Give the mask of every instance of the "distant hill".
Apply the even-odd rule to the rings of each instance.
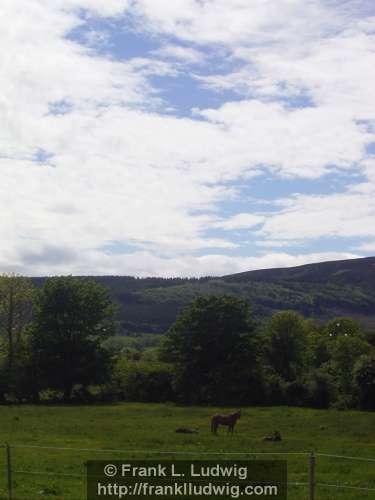
[[[153,333],[162,333],[172,324],[178,312],[182,307],[200,294],[217,293],[232,294],[247,298],[250,302],[255,316],[259,318],[270,315],[274,311],[288,309],[296,310],[306,316],[322,321],[337,316],[351,316],[359,319],[369,326],[375,327],[375,257],[312,264],[289,268],[282,268],[251,271],[217,278],[185,279],[141,278],[114,276],[92,277],[98,282],[108,287],[114,300],[119,304],[118,318],[122,333],[148,332]],[[35,285],[40,286],[45,278],[34,278]]]

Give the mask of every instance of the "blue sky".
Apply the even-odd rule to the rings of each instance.
[[[8,49],[0,55],[1,71],[0,198],[1,207],[0,236],[5,243],[0,251],[0,272],[14,271],[30,275],[77,274],[116,274],[174,276],[222,275],[251,269],[297,265],[312,262],[375,255],[375,7],[372,0],[252,0],[57,0],[47,4],[41,0],[13,0],[0,5],[0,43]]]

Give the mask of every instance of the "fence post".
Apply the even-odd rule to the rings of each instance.
[[[309,500],[316,500],[315,492],[316,490],[315,467],[316,469],[316,459],[314,453],[311,453],[309,457]]]
[[[12,476],[11,455],[11,449],[8,443],[5,444],[6,460],[7,481],[8,489],[8,500],[13,500],[13,491]]]

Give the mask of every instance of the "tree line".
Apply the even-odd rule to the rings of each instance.
[[[157,348],[142,350],[125,348],[114,342],[116,305],[110,299],[109,290],[93,280],[69,276],[49,278],[40,289],[34,289],[30,279],[16,275],[1,275],[0,280],[0,402],[81,401],[173,401],[184,404],[239,405],[290,405],[323,407],[375,409],[375,335],[352,318],[335,318],[321,325],[292,311],[280,311],[261,321],[256,321],[246,300],[228,295],[200,296],[180,311],[175,322],[163,336]]]

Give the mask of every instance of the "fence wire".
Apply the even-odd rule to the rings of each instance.
[[[188,456],[247,456],[255,458],[259,456],[290,456],[319,457],[375,463],[375,458],[365,457],[355,457],[351,456],[325,453],[314,453],[301,451],[295,452],[247,452],[241,451],[235,452],[217,451],[213,452],[207,451],[184,451],[128,449],[108,449],[67,447],[45,446],[21,444],[13,445],[0,444],[0,448],[5,449],[8,451],[12,449],[27,449],[81,453],[128,454],[161,455]],[[8,467],[1,469],[8,473],[18,474],[80,479],[84,478],[86,474],[78,474],[19,469],[12,469],[10,472]],[[375,492],[375,489],[368,486],[356,486],[348,484],[337,484],[314,481],[313,486],[317,488],[326,488],[342,490],[347,490],[367,492]],[[311,482],[288,482],[287,487],[311,487]]]
[[[85,474],[73,474],[57,472],[36,471],[22,470],[12,470],[12,473],[19,474],[40,475],[54,476],[59,476],[75,478],[80,478],[85,477]]]
[[[125,450],[111,449],[97,449],[62,447],[56,447],[32,445],[12,445],[11,448],[16,449],[27,448],[34,449],[62,451],[77,451],[82,452],[128,454],[132,453],[149,454],[159,454],[188,455],[216,455],[220,456],[225,455],[247,455],[251,456],[272,455],[296,455],[309,456],[310,452],[242,452],[244,451],[234,452],[220,451],[216,452],[192,451],[185,451],[149,450],[129,449]]]
[[[347,460],[362,461],[371,462],[375,462],[375,458],[354,457],[352,456],[335,455],[323,453],[316,453],[315,456],[318,457],[334,458]]]
[[[346,489],[362,491],[366,491],[370,492],[370,491],[374,492],[375,488],[371,488],[358,486],[354,486],[338,484],[320,483],[316,483],[316,486],[321,487],[333,488],[340,489]]]

